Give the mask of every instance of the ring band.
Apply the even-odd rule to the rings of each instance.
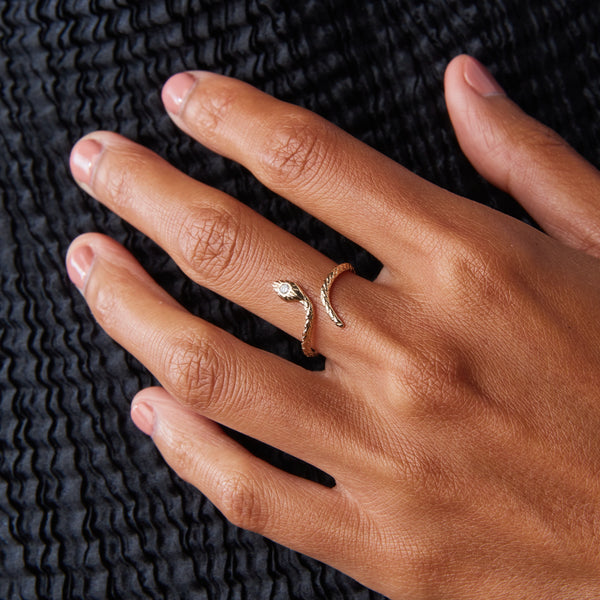
[[[344,327],[344,323],[339,317],[331,305],[330,296],[331,287],[339,275],[347,271],[355,272],[354,267],[349,263],[342,263],[334,268],[325,279],[321,289],[321,301],[327,313],[336,326],[340,327]]]
[[[305,323],[301,341],[301,347],[304,354],[308,357],[318,356],[318,352],[313,349],[312,344],[314,309],[311,301],[299,285],[289,280],[278,280],[272,283],[273,288],[279,297],[286,301],[295,301],[300,303],[305,309]],[[347,271],[356,272],[350,263],[342,263],[334,268],[327,276],[322,284],[320,293],[322,303],[330,319],[339,327],[344,327],[344,324],[331,305],[330,297],[331,287],[339,275]]]
[[[301,347],[304,354],[308,357],[318,356],[318,353],[312,347],[312,340],[313,320],[314,314],[313,305],[311,301],[301,288],[295,282],[280,280],[273,282],[273,288],[280,298],[287,301],[295,301],[300,302],[305,309],[305,326],[302,334]]]

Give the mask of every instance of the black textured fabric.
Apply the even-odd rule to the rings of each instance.
[[[281,98],[308,107],[427,178],[457,192],[523,218],[517,204],[482,181],[459,152],[444,106],[441,76],[450,57],[468,51],[487,64],[511,96],[529,112],[556,129],[595,164],[600,164],[600,56],[597,45],[600,5],[596,0],[481,1],[473,0],[155,0],[129,3],[122,0],[7,1],[0,4],[0,259],[1,263],[0,332],[0,598],[138,598],[277,599],[340,598],[373,599],[380,597],[332,569],[228,524],[208,501],[169,471],[150,441],[129,422],[128,405],[135,392],[153,382],[151,376],[98,328],[64,270],[64,256],[70,240],[84,231],[103,231],[126,245],[165,288],[191,310],[249,342],[305,364],[296,341],[230,303],[185,280],[173,263],[153,244],[79,190],[67,172],[70,147],[82,134],[99,128],[117,131],[150,147],[193,176],[235,196],[338,261],[351,260],[364,276],[375,276],[378,266],[367,254],[258,184],[244,169],[201,148],[176,129],[161,107],[160,87],[170,74],[188,68],[203,68],[238,77]],[[254,444],[255,450],[298,473],[306,467]]]

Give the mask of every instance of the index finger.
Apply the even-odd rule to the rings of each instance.
[[[397,262],[397,246],[385,240],[409,241],[422,240],[425,228],[444,213],[456,220],[456,202],[464,201],[419,177],[327,121],[310,111],[278,100],[241,81],[210,73],[196,71],[176,74],[163,87],[163,100],[171,117],[180,128],[209,148],[242,164],[268,187],[301,207],[365,248],[385,264]]]

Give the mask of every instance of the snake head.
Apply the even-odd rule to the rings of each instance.
[[[305,295],[299,287],[298,285],[293,282],[289,281],[276,281],[272,284],[274,290],[279,297],[287,301],[302,301],[306,299]]]

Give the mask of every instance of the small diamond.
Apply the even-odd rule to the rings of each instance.
[[[281,283],[279,287],[279,293],[284,295],[288,294],[290,290],[290,286],[289,284],[284,282],[285,283]]]

